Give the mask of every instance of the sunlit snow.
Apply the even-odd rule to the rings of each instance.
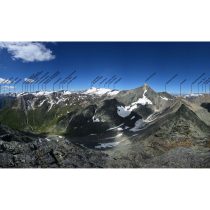
[[[117,111],[118,115],[124,118],[125,117],[129,116],[131,112],[131,111],[135,110],[138,106],[139,104],[144,105],[148,104],[152,104],[152,101],[147,98],[145,94],[147,91],[147,90],[146,88],[143,94],[143,97],[138,99],[135,103],[134,101],[130,106],[124,106],[126,107],[120,106],[117,107]]]
[[[110,96],[116,95],[120,92],[116,90],[114,90],[109,92],[106,94]]]
[[[118,145],[122,142],[126,140],[122,140],[120,141],[111,142],[105,143],[100,143],[100,145],[95,146],[95,148],[100,149],[110,148],[114,147]],[[113,139],[118,138],[122,136],[122,133],[118,134],[118,135],[114,137],[108,138],[106,139]]]
[[[131,106],[131,110],[134,105],[135,108],[135,105],[142,104],[140,105],[152,104],[152,101],[148,99],[145,95],[147,91],[147,90],[146,88],[143,94],[143,97],[138,99],[137,101],[132,103]]]
[[[100,119],[94,116],[92,118],[93,122],[100,122]]]
[[[119,106],[118,105],[117,110],[118,115],[124,118],[130,115],[131,112],[127,107]]]
[[[73,93],[70,91],[64,91],[63,95],[69,95]]]
[[[159,97],[162,98],[164,100],[168,101],[169,99],[165,97],[161,96]]]
[[[114,130],[119,128],[125,124],[123,123],[119,125],[108,129],[106,130],[109,131]]]
[[[44,103],[46,100],[45,98],[38,106],[39,107],[41,107]]]
[[[99,88],[93,87],[89,89],[84,92],[84,94],[88,94],[90,95],[92,94],[101,96],[105,94],[112,96],[117,94],[120,92],[118,91],[105,88]]]
[[[109,143],[103,143],[94,147],[97,149],[100,149],[111,148],[118,145],[120,142],[111,142]]]
[[[131,129],[130,130],[130,131],[134,132],[138,132],[137,131],[141,130],[141,128],[143,128],[145,124],[145,122],[141,119],[140,119],[135,122],[135,126]]]

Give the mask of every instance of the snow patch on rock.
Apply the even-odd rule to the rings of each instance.
[[[101,149],[110,148],[114,147],[118,145],[122,142],[126,140],[120,140],[122,141],[117,141],[105,143],[101,143],[98,145],[94,147],[97,149]],[[115,136],[116,137],[106,138],[109,139],[113,139],[121,137],[123,134],[121,133]]]
[[[141,104],[141,105],[152,104],[152,101],[147,98],[145,94],[146,94],[147,90],[146,88],[143,94],[143,97],[138,99],[137,101],[132,103],[131,106],[131,110],[133,106],[136,107],[136,105]]]
[[[121,91],[113,90],[112,91],[107,93],[107,95],[112,96],[116,95]]]
[[[64,91],[63,95],[69,95],[73,93],[70,91]],[[79,97],[80,97],[80,96],[79,95]]]
[[[130,131],[135,132],[139,131],[143,129],[144,129],[144,127],[148,124],[152,122],[156,119],[158,112],[154,112],[145,119],[140,119],[135,122],[135,126],[134,127],[130,129]]]
[[[53,93],[52,91],[37,91],[39,92],[31,93],[32,94],[35,96],[40,96],[45,95],[45,96],[49,95]]]
[[[135,126],[131,129],[130,130],[130,131],[135,132],[136,132],[140,130],[145,126],[145,122],[141,119],[140,119],[135,122]]]
[[[118,106],[117,108],[117,112],[119,116],[124,118],[130,115],[131,112],[128,107]]]
[[[111,148],[116,146],[121,142],[111,142],[109,143],[102,143],[99,145],[95,146],[96,149],[100,149]]]
[[[117,129],[124,125],[124,123],[123,123],[119,125],[118,126],[107,129],[107,131],[109,131]]]
[[[41,107],[44,103],[46,100],[45,98],[38,106],[39,107]]]
[[[147,98],[145,94],[146,94],[147,90],[146,88],[143,94],[143,97],[138,99],[135,103],[134,101],[130,106],[119,106],[117,107],[117,111],[118,115],[124,118],[125,117],[129,116],[132,111],[136,109],[137,109],[139,104],[144,105],[148,104],[152,104],[152,101]]]
[[[100,119],[94,116],[92,118],[93,122],[100,122]]]
[[[160,96],[161,99],[162,97],[162,99],[167,101],[170,100],[166,97]]]

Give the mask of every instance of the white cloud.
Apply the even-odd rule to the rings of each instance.
[[[24,62],[44,61],[48,61],[54,59],[55,57],[50,49],[46,48],[44,44],[43,43],[33,42],[0,42],[0,49],[7,49],[8,53],[10,53],[12,57],[13,60],[15,60],[19,59],[23,61]]]
[[[0,78],[0,84],[11,84],[12,81],[8,79]]]
[[[35,80],[28,78],[24,78],[24,81],[28,83],[32,83],[36,81]]]

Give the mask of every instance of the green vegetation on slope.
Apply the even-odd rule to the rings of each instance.
[[[5,108],[1,110],[0,111],[0,122],[14,129],[26,131],[30,131],[35,133],[39,133],[60,134],[64,134],[65,132],[65,128],[60,126],[57,126],[57,124],[67,113],[71,112],[77,108],[73,106],[69,107],[70,106],[62,107],[54,106],[49,112],[48,110],[48,106],[42,106],[42,107],[32,110],[32,109],[25,112],[24,111],[19,109]]]

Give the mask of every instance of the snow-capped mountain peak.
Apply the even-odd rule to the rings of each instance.
[[[97,95],[101,96],[105,94],[112,96],[118,94],[119,92],[119,91],[106,88],[99,88],[93,87],[89,89],[84,92],[84,94],[93,95]]]

